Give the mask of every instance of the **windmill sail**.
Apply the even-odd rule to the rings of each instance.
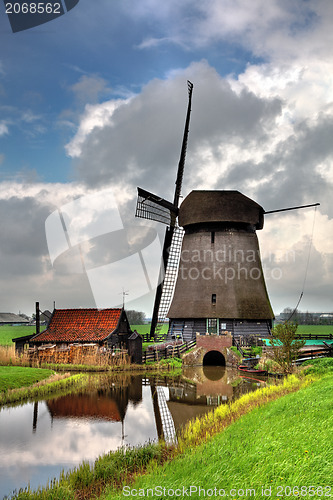
[[[163,310],[167,308],[167,297],[172,297],[170,290],[174,285],[176,274],[171,271],[175,265],[170,265],[170,271],[166,282],[168,267],[168,262],[171,255],[173,255],[172,259],[177,260],[178,265],[181,242],[176,236],[173,245],[176,250],[171,250],[177,220],[179,200],[180,199],[186,154],[190,119],[193,84],[188,80],[188,105],[180,157],[178,165],[175,191],[173,203],[140,188],[138,188],[138,195],[136,211],[136,216],[139,217],[164,223],[168,226],[165,233],[162,258],[163,262],[163,268],[160,273],[165,276],[156,289],[155,301],[154,306],[151,325],[150,336],[154,336],[158,318],[164,315],[159,313],[160,304],[163,296]],[[163,294],[164,283],[168,283],[166,292]],[[178,261],[176,256],[178,254]]]
[[[167,316],[173,295],[177,275],[184,232],[183,228],[176,226],[174,229],[168,257],[167,267],[165,273],[163,284],[161,297],[158,312],[157,324],[155,330],[155,334],[160,333],[162,327]]]
[[[173,220],[178,213],[178,207],[176,207],[168,201],[138,187],[138,194],[136,210],[136,217],[152,220],[166,224],[170,226]]]

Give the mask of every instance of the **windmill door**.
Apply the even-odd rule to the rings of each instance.
[[[214,318],[208,318],[207,321],[207,330],[209,334],[217,334],[218,332],[218,319]]]

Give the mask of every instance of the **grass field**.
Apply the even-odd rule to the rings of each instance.
[[[328,334],[333,334],[333,325],[298,325],[297,332],[297,334],[325,334],[330,335]]]
[[[16,338],[21,337],[32,334],[36,332],[36,326],[10,326],[4,325],[6,326],[0,326],[0,345],[4,346],[8,346],[13,345],[12,338]],[[45,325],[41,326],[41,331],[45,330]]]
[[[36,368],[25,367],[11,366],[0,366],[0,392],[8,391],[6,390],[10,389],[14,389],[22,387],[27,387],[32,385],[51,376],[54,372],[51,370]]]
[[[146,324],[144,325],[131,325],[131,329],[134,330],[135,330],[140,334],[149,334],[150,332],[150,324]],[[160,332],[160,334],[167,334],[168,330],[168,325],[166,324],[164,324]]]

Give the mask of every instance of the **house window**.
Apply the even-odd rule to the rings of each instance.
[[[212,299],[211,300],[213,305],[217,304],[216,303],[216,294],[212,294]]]
[[[221,331],[228,329],[227,328],[227,327],[226,323],[220,323],[220,327]]]
[[[208,318],[207,321],[207,330],[209,334],[217,334],[218,332],[218,319],[214,318]]]
[[[212,231],[211,234],[211,244],[214,244],[215,240],[215,231]]]

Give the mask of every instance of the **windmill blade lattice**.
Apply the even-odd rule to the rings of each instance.
[[[173,295],[176,280],[177,276],[181,250],[183,237],[185,232],[183,228],[175,225],[170,248],[167,266],[165,273],[162,294],[158,312],[158,320],[155,331],[157,335],[160,333],[168,312]]]
[[[154,194],[144,190],[138,187],[138,195],[136,208],[136,212],[135,216],[137,217],[155,221],[163,223],[169,226],[173,224],[176,218],[178,212],[178,208],[171,203],[164,199]]]

